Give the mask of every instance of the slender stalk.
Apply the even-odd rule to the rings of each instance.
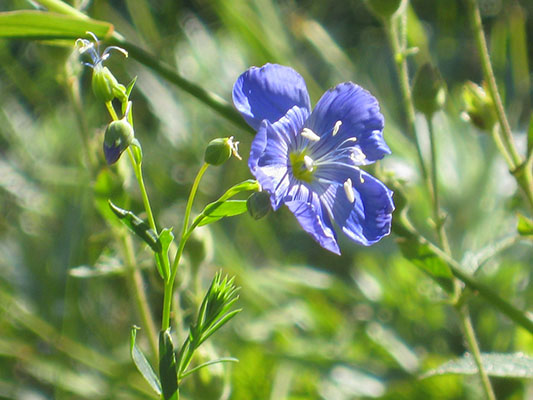
[[[402,103],[407,120],[407,130],[409,138],[414,141],[421,173],[425,182],[429,184],[429,179],[420,144],[416,129],[415,120],[415,111],[412,99],[407,62],[405,55],[405,48],[402,48],[400,41],[396,32],[395,21],[394,15],[391,19],[384,20],[384,26],[393,54],[395,68],[401,91],[402,97]]]
[[[471,318],[466,305],[463,305],[456,308],[461,318],[462,329],[465,337],[467,339],[468,345],[478,369],[483,389],[488,400],[496,400],[496,398],[489,378],[486,372],[481,359],[481,354],[472,323]]]
[[[466,0],[468,7],[468,16],[475,38],[481,61],[484,77],[488,84],[488,88],[495,105],[496,112],[502,129],[502,139],[512,158],[515,167],[521,164],[521,158],[517,151],[513,138],[511,129],[505,113],[500,95],[497,86],[493,69],[491,63],[485,36],[484,33],[479,9],[477,4],[477,0]]]
[[[441,215],[437,171],[437,158],[435,138],[433,121],[431,115],[425,115],[429,131],[430,145],[430,154],[431,176],[430,178],[432,189],[433,210],[435,227],[440,245],[447,254],[452,254],[444,227],[444,222]]]
[[[75,8],[64,2],[60,0],[39,0],[36,1],[48,9],[48,10],[67,15],[70,15],[82,19],[88,19],[89,17]]]
[[[476,0],[466,0],[469,20],[475,39],[481,62],[484,77],[488,84],[488,88],[494,102],[496,112],[501,128],[499,132],[500,139],[507,151],[512,162],[512,171],[518,183],[524,192],[530,207],[533,209],[533,176],[530,166],[523,164],[523,160],[516,148],[509,122],[508,121],[497,85],[488,50],[486,39],[484,34],[480,12]]]
[[[179,264],[188,236],[188,226],[193,203],[196,195],[199,184],[203,176],[209,165],[210,164],[204,163],[200,169],[192,185],[186,207],[183,224],[181,235],[177,251],[171,267],[171,272],[170,279],[165,284],[162,321],[162,330],[166,330],[170,325],[170,313],[172,300],[173,288],[178,269]]]
[[[428,250],[434,255],[447,263],[453,275],[461,281],[474,292],[481,296],[496,309],[518,325],[522,327],[533,335],[533,320],[528,317],[526,313],[518,309],[513,305],[500,297],[498,293],[488,286],[480,282],[473,276],[464,272],[464,267],[447,253],[418,233],[412,225],[405,215],[398,215],[393,221],[393,230],[399,236],[410,240],[414,240],[422,244],[426,245]]]
[[[135,300],[138,312],[144,327],[146,328],[152,356],[157,356],[158,352],[158,342],[156,329],[148,303],[144,287],[142,276],[136,264],[131,237],[124,232],[120,232],[120,236],[127,268],[126,267],[127,278],[130,284],[131,291]]]
[[[147,218],[151,229],[157,234],[157,229],[155,221],[151,207],[148,195],[144,183],[141,165],[137,164],[134,158],[132,151],[130,147],[128,147],[127,151],[138,182],[139,187],[145,210],[147,214]]]

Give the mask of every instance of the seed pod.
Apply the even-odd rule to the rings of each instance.
[[[119,159],[121,154],[125,151],[132,142],[134,138],[134,131],[131,125],[126,118],[120,120],[111,122],[106,129],[103,146],[104,153],[106,161],[109,165],[114,164]]]
[[[227,137],[225,138],[218,138],[214,139],[210,142],[206,148],[205,152],[204,157],[205,162],[211,165],[218,166],[224,163],[230,158],[232,154],[239,159],[241,159],[237,151],[238,142],[234,142],[232,137]]]

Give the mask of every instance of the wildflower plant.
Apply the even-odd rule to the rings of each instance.
[[[244,213],[247,209],[246,200],[229,200],[240,192],[255,191],[260,187],[253,181],[246,181],[231,188],[215,202],[208,205],[198,217],[189,225],[195,195],[203,175],[210,165],[220,166],[233,156],[240,160],[237,141],[232,137],[215,139],[206,146],[205,161],[193,184],[185,212],[181,235],[173,262],[168,256],[174,237],[171,228],[158,229],[143,180],[142,169],[143,156],[140,142],[135,138],[132,113],[132,102],[129,98],[135,83],[135,78],[128,86],[121,85],[108,68],[101,65],[113,49],[127,56],[128,52],[117,46],[108,47],[100,55],[98,38],[92,33],[86,32],[94,40],[78,39],[76,43],[81,56],[88,54],[92,61],[83,63],[93,69],[92,86],[96,98],[104,103],[112,120],[106,128],[103,143],[103,152],[108,165],[116,164],[123,153],[127,152],[139,184],[148,221],[143,220],[130,210],[123,209],[109,200],[109,206],[116,217],[152,250],[156,267],[165,286],[158,348],[159,374],[155,373],[153,368],[136,343],[136,326],[131,331],[131,357],[138,369],[155,392],[164,399],[178,399],[180,382],[186,377],[202,368],[216,363],[238,361],[233,358],[223,358],[212,360],[188,369],[196,351],[208,338],[239,313],[240,309],[230,310],[238,298],[234,278],[222,278],[220,273],[216,274],[200,308],[196,323],[191,326],[189,335],[181,347],[175,348],[171,330],[171,312],[174,283],[186,242],[196,227],[212,223],[222,218]],[[121,105],[122,117],[118,116],[113,103],[116,99]],[[141,309],[145,322],[150,321],[149,308]]]
[[[248,2],[218,2],[209,12],[232,24],[231,47],[236,36],[259,51],[240,63],[232,56],[231,82],[220,79],[228,99],[221,98],[121,36],[109,22],[94,20],[61,0],[34,1],[49,10],[0,12],[0,38],[32,39],[74,45],[77,69],[83,63],[91,75],[92,102],[107,111],[105,130],[90,128],[74,75],[67,64],[65,78],[80,127],[87,175],[79,196],[91,200],[107,224],[98,249],[99,261],[111,253],[108,268],[76,267],[69,274],[114,274],[125,278],[137,316],[130,331],[130,358],[147,385],[130,376],[119,361],[77,343],[39,317],[46,302],[34,311],[10,293],[11,279],[0,279],[0,315],[10,318],[2,326],[1,356],[13,361],[14,368],[0,368],[1,392],[11,399],[31,397],[34,390],[9,391],[12,378],[34,376],[47,394],[50,382],[77,398],[129,398],[130,390],[140,398],[178,399],[379,398],[525,398],[532,393],[529,380],[533,375],[531,303],[529,258],[533,227],[533,117],[523,135],[517,135],[530,111],[525,6],[515,2],[502,8],[506,18],[494,17],[491,46],[499,72],[493,70],[478,0],[461,0],[463,8],[427,1],[423,7],[446,7],[446,25],[452,15],[469,24],[471,40],[460,37],[460,42],[478,50],[461,56],[477,61],[482,80],[453,85],[447,56],[447,70],[439,70],[439,57],[431,54],[433,47],[451,49],[454,42],[435,29],[431,42],[423,34],[427,24],[416,17],[418,4],[404,0],[365,0],[354,6],[368,21],[373,41],[360,55],[379,50],[377,24],[382,25],[388,64],[382,67],[378,56],[356,65],[312,16],[314,7],[304,13],[287,13],[290,33],[270,29],[279,25],[276,1],[261,2],[265,7],[248,6]],[[144,104],[133,101],[137,79],[122,83],[105,63],[115,53],[131,58],[189,94],[239,129],[207,142],[194,178],[169,187],[185,190],[183,215],[175,215],[177,207],[153,211],[149,192],[163,185],[145,186],[143,169],[154,156],[140,123],[134,124]],[[23,263],[9,252],[12,240],[0,242],[0,263],[24,267],[45,240],[66,248],[47,228],[39,230],[21,216],[21,236],[35,238],[22,247]],[[231,223],[214,229],[216,256],[243,276],[231,277],[219,269],[203,287],[208,254],[198,228],[244,213],[233,236]],[[115,385],[87,384],[71,375],[72,365],[48,364],[49,347],[119,383]],[[26,195],[8,168],[17,141],[1,133],[0,185],[14,197]],[[315,73],[320,67],[308,68],[289,40],[272,40],[292,35],[322,50],[312,54],[327,66],[330,81]],[[198,194],[207,170],[216,167],[222,172],[226,186],[206,204],[198,204]],[[126,2],[134,25],[143,27],[161,55],[170,41],[157,39],[157,26],[140,24],[146,1]],[[305,233],[306,251],[299,251],[282,228],[297,222]],[[47,346],[47,355],[31,351],[18,337],[24,328]],[[212,343],[231,320],[234,329],[221,355]],[[215,395],[206,389],[217,368],[224,371],[224,391]],[[28,99],[41,107],[45,98],[30,84],[21,86]],[[194,30],[191,47],[208,36],[194,20],[181,28]],[[68,180],[47,165],[37,182]],[[17,105],[4,95],[6,109],[0,110],[2,129]],[[238,362],[231,355],[244,359],[230,390],[228,363]],[[127,172],[133,172],[140,196],[139,204],[130,197]],[[219,136],[220,123],[204,124],[202,110],[202,135]],[[23,209],[42,212],[31,190]],[[462,387],[455,378],[431,381],[431,377],[455,374],[467,376]],[[239,153],[239,141],[249,143],[240,133],[251,132],[250,150]],[[1,65],[8,77],[17,76],[12,60]],[[399,161],[412,175],[404,178],[391,166]],[[267,57],[295,67],[271,63],[245,69]],[[295,216],[284,222],[277,214],[284,205]],[[244,301],[256,308],[235,320]],[[470,164],[477,165],[479,178],[471,178]],[[181,226],[161,225],[161,215]],[[1,223],[0,236],[13,229]],[[507,65],[507,53],[520,62]],[[195,53],[183,66],[206,54]],[[483,350],[490,346],[505,350],[498,353]],[[1,75],[2,89],[11,92]],[[495,388],[491,377],[501,378]],[[521,89],[524,97],[512,100]],[[500,161],[508,168],[496,170]]]

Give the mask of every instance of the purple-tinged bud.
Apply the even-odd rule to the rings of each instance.
[[[121,154],[125,151],[132,142],[134,138],[134,130],[130,123],[128,122],[126,116],[123,119],[111,122],[106,129],[103,146],[104,153],[106,161],[109,165],[113,164],[119,159]]]

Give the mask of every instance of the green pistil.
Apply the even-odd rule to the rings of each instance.
[[[300,153],[291,153],[289,157],[293,173],[293,175],[296,179],[310,183],[312,181],[315,169],[307,164],[305,160],[306,155],[305,151]]]

